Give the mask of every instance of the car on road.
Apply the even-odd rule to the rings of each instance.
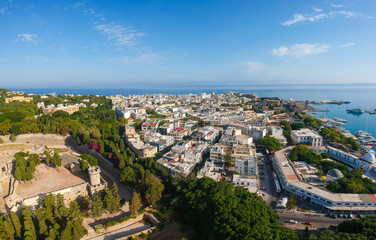
[[[307,222],[304,224],[309,225],[313,225],[313,223],[311,222]]]
[[[295,220],[289,220],[288,222],[293,224],[297,224],[298,222]]]
[[[266,188],[264,187],[260,187],[261,190],[266,190]]]

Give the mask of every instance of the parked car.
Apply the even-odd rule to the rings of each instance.
[[[266,190],[266,188],[264,187],[259,188],[262,190]]]
[[[311,222],[307,222],[304,224],[309,225],[313,225],[313,223]]]
[[[351,215],[350,213],[348,216],[349,219],[352,219],[353,217],[352,213]]]
[[[331,218],[337,219],[336,218],[338,217],[334,214],[330,216],[332,217]]]
[[[288,222],[291,223],[296,224],[299,223],[295,220],[289,220]]]

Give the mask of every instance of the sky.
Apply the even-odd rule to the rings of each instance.
[[[156,1],[136,0],[88,1],[50,0],[46,1],[20,0],[0,0],[0,87],[58,87],[113,88],[195,86],[263,85],[284,84],[321,84],[376,83],[376,0],[371,0],[214,0],[210,1],[186,0]]]

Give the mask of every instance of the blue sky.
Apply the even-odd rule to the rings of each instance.
[[[297,0],[275,1],[258,0],[168,1],[121,0],[113,1],[63,1],[1,0],[0,5],[0,87],[75,87],[106,88],[119,87],[198,86],[203,85],[216,86],[237,85],[343,83],[376,83],[376,1],[372,0]]]

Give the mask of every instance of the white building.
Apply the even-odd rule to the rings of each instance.
[[[305,144],[309,145],[313,147],[317,147],[322,146],[322,142],[323,140],[322,136],[321,136],[315,132],[307,128],[303,128],[305,129],[296,130],[292,130],[291,133],[291,140],[297,144]]]
[[[242,175],[254,175],[256,174],[257,164],[256,158],[254,157],[248,156],[250,157],[247,157],[235,159],[235,170],[241,174]]]
[[[267,135],[267,131],[266,128],[257,127],[253,127],[250,132],[250,136],[254,137],[253,138],[253,139],[258,140],[260,138],[262,138],[266,136]]]

